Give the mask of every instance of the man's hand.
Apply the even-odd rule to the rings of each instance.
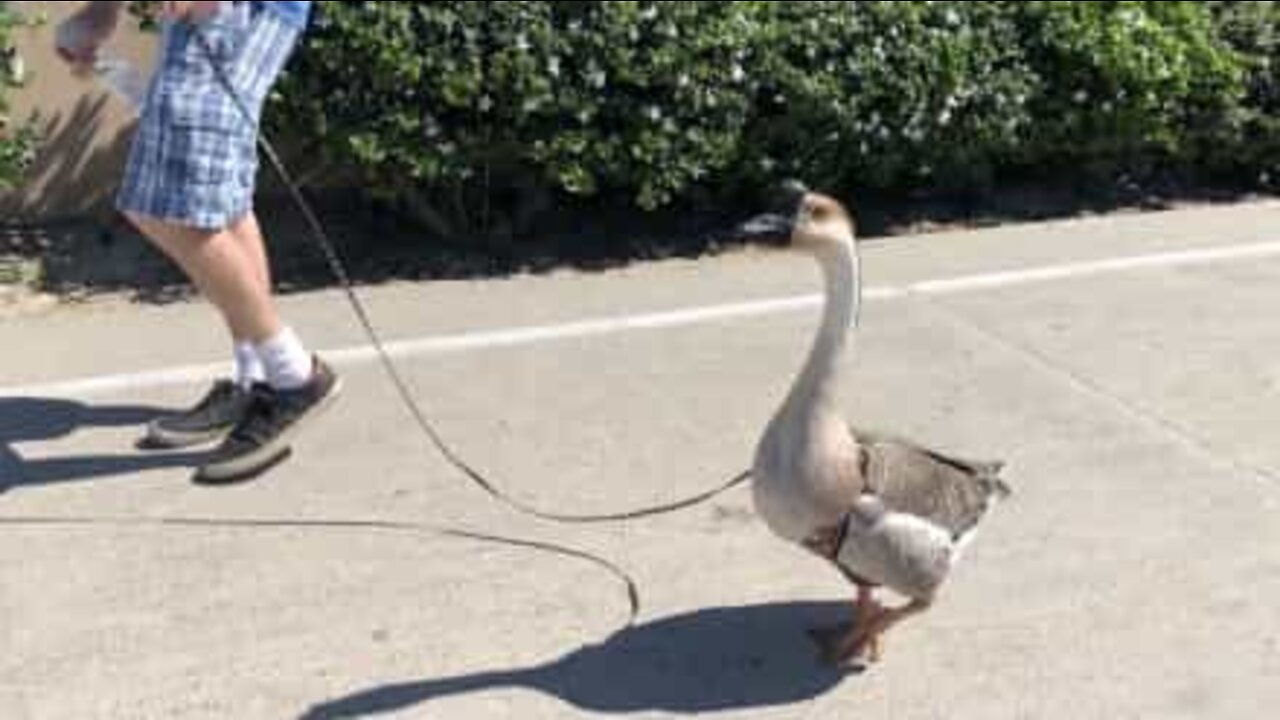
[[[97,58],[98,51],[109,39],[116,29],[123,2],[91,2],[58,26],[56,34],[56,48],[59,56],[74,67],[84,69],[93,65]]]
[[[169,19],[194,23],[202,22],[215,14],[220,4],[220,0],[180,0],[176,1],[167,1],[163,3],[163,16]]]

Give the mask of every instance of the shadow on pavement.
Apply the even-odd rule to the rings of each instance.
[[[16,449],[19,443],[48,442],[69,437],[79,430],[91,428],[142,426],[167,411],[141,406],[95,406],[62,399],[28,398],[0,398],[0,493],[19,487],[31,487],[73,482],[101,480],[165,468],[195,468],[209,457],[207,453],[149,453],[131,452],[114,455],[55,457],[28,460]]]
[[[835,688],[847,673],[822,665],[805,630],[817,626],[829,626],[847,618],[850,603],[795,603],[704,610],[661,620],[625,630],[601,644],[583,647],[547,665],[388,685],[364,691],[314,707],[303,716],[304,720],[330,720],[401,712],[445,698],[513,688],[538,690],[582,710],[608,714],[655,712],[686,714],[783,706],[811,700]]]

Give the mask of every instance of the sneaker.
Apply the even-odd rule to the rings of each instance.
[[[156,419],[150,423],[141,444],[144,448],[161,449],[183,448],[212,442],[226,436],[243,418],[250,405],[251,392],[230,380],[218,380],[199,402],[188,410]]]
[[[277,390],[261,384],[254,387],[247,412],[214,454],[214,459],[199,470],[196,477],[197,482],[212,484],[228,483],[251,478],[283,461],[290,453],[289,442],[303,424],[321,413],[341,392],[341,382],[329,367],[317,357],[313,359],[314,367],[312,379],[304,387],[289,391]]]

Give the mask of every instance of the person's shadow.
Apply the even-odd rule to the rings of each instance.
[[[68,437],[82,428],[141,426],[167,412],[156,408],[137,406],[91,406],[68,400],[36,398],[0,398],[0,493],[19,487],[31,487],[110,478],[165,468],[195,468],[208,459],[208,453],[182,453],[128,452],[116,455],[55,457],[29,460],[22,456],[16,446],[25,442],[47,442]]]
[[[397,713],[444,698],[510,688],[531,689],[546,693],[582,710],[610,714],[650,712],[690,714],[787,705],[811,700],[833,689],[848,674],[823,664],[806,631],[817,626],[832,626],[849,619],[852,603],[793,603],[703,610],[623,630],[603,643],[582,648],[546,665],[376,687],[313,707],[302,716],[304,720],[331,720]]]

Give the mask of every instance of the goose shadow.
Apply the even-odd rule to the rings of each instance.
[[[552,662],[538,666],[387,685],[369,689],[313,707],[302,716],[303,720],[332,720],[398,713],[446,698],[512,688],[537,690],[584,711],[607,714],[661,713],[690,714],[791,705],[820,697],[837,686],[849,674],[821,663],[806,630],[816,626],[830,626],[849,619],[851,603],[815,602],[708,609],[648,623],[619,632],[602,643],[583,647]]]
[[[63,399],[33,398],[0,398],[0,493],[19,487],[32,487],[103,479],[168,468],[193,468],[209,458],[208,452],[147,453],[134,452],[115,455],[88,455],[25,459],[16,446],[21,443],[49,442],[70,437],[81,429],[141,426],[170,412],[152,407],[128,405],[90,405]]]

